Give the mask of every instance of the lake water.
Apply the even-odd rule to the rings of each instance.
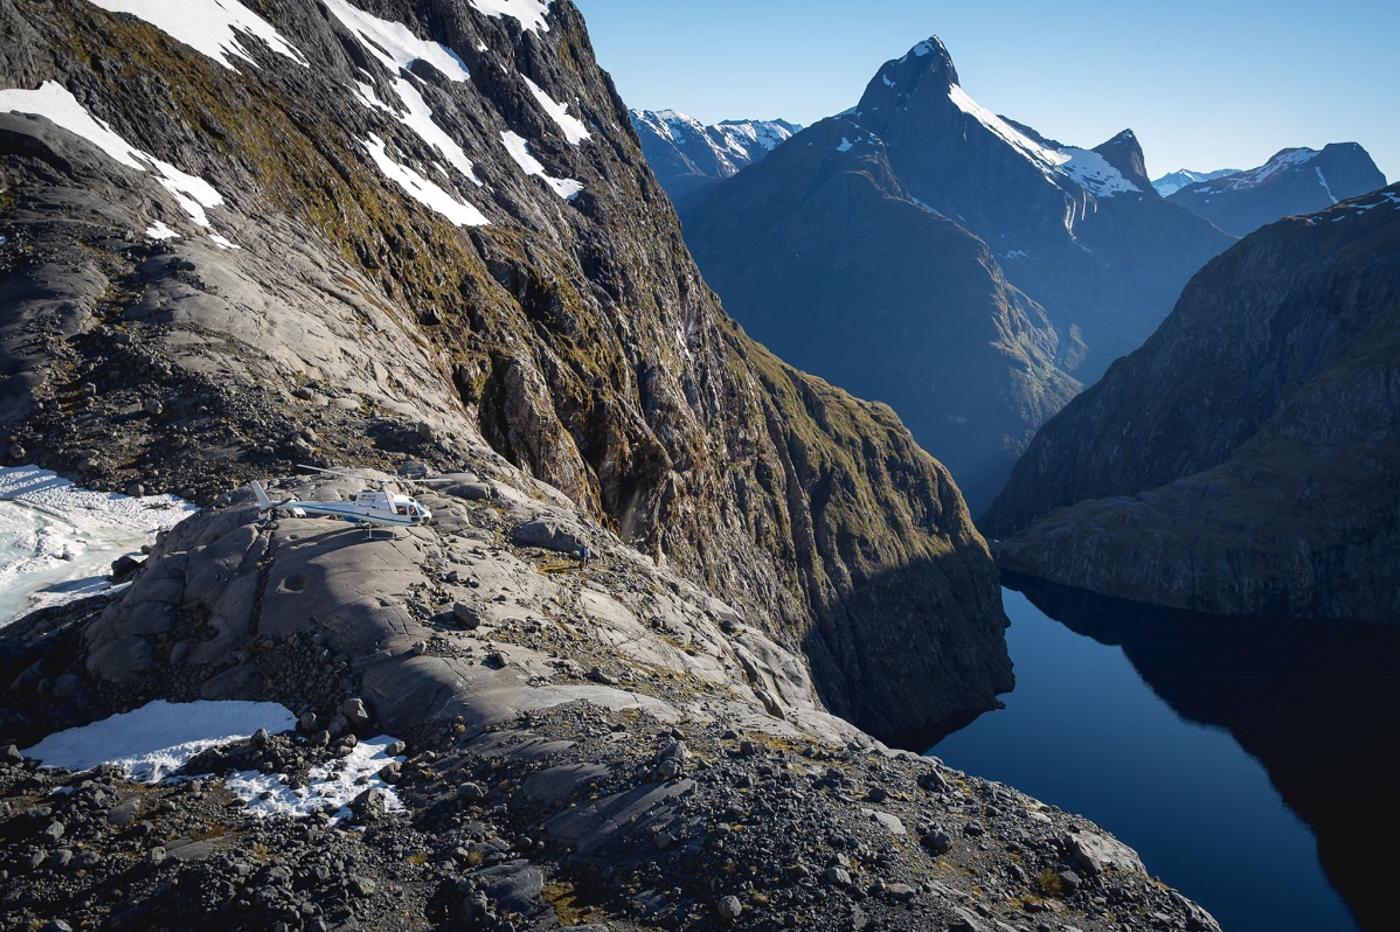
[[[939,742],[931,751],[957,768],[1006,782],[1042,800],[1088,816],[1140,852],[1150,871],[1208,908],[1227,932],[1393,928],[1394,906],[1388,901],[1400,824],[1395,809],[1394,745],[1400,734],[1400,626],[1226,620],[1176,613],[1012,579],[1004,597],[1017,684],[1005,705]]]

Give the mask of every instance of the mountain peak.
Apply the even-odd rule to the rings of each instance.
[[[1140,190],[1145,191],[1154,190],[1147,174],[1143,150],[1134,132],[1130,129],[1125,129],[1093,150],[1100,155],[1115,169]]]
[[[936,35],[916,44],[901,57],[885,62],[870,81],[856,109],[861,112],[879,111],[882,106],[890,107],[896,101],[908,95],[929,80],[937,82],[943,90],[958,83],[958,75],[948,50]]]

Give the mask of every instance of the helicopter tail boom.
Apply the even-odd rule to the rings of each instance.
[[[250,486],[260,507],[266,510],[274,507],[274,503],[269,499],[263,486],[258,481],[254,480],[250,482]]]

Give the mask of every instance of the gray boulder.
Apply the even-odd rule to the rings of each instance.
[[[512,544],[522,547],[535,547],[573,555],[588,545],[586,536],[582,530],[553,519],[536,519],[517,526],[512,534]]]

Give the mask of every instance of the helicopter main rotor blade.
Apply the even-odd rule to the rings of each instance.
[[[362,475],[340,470],[329,469],[302,464],[297,464],[297,468],[304,470],[347,478],[356,479],[367,482],[380,481],[367,476]]]

